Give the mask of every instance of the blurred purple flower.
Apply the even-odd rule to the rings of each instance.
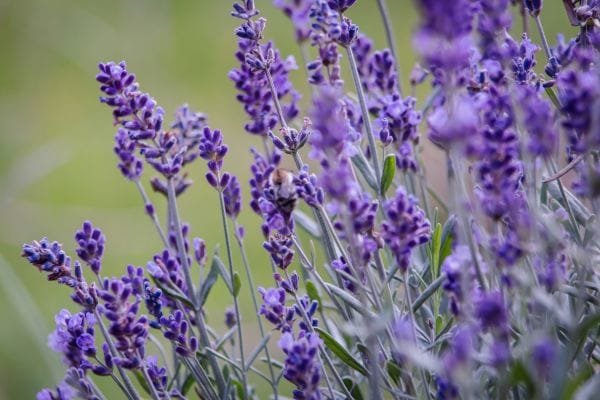
[[[431,226],[424,213],[418,206],[416,199],[412,196],[407,194],[404,189],[400,186],[397,190],[393,199],[386,201],[383,206],[386,219],[383,223],[382,228],[382,236],[392,252],[401,271],[406,271],[409,266],[411,253],[413,249],[419,245],[428,242],[431,236]]]

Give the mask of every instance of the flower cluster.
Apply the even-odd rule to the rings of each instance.
[[[109,375],[127,398],[182,399],[194,392],[207,400],[285,397],[279,379],[291,382],[293,399],[426,398],[543,398],[562,395],[554,388],[567,388],[580,398],[592,390],[600,356],[597,342],[599,231],[594,215],[600,210],[600,75],[600,1],[564,2],[569,21],[580,30],[570,41],[560,36],[552,47],[543,32],[543,1],[475,0],[416,0],[421,17],[412,39],[421,62],[410,75],[413,96],[405,95],[385,0],[378,1],[388,39],[387,49],[363,33],[351,19],[356,0],[273,0],[273,4],[290,19],[297,44],[307,52],[306,81],[313,93],[305,111],[291,80],[297,65],[292,56],[285,58],[268,38],[267,23],[252,0],[234,2],[237,67],[229,72],[246,116],[244,127],[253,142],[249,172],[250,209],[260,218],[260,229],[242,225],[244,181],[224,170],[229,149],[220,130],[208,127],[207,117],[183,104],[167,125],[164,111],[141,87],[124,62],[99,64],[100,101],[110,107],[116,131],[114,149],[122,175],[135,185],[161,243],[143,268],[128,264],[122,277],[106,277],[106,234],[87,220],[75,233],[76,259],[71,259],[61,244],[45,239],[23,244],[22,256],[49,279],[70,288],[77,311],[60,310],[47,344],[61,355],[68,372],[56,388],[39,391],[38,399],[105,399],[94,379]],[[211,250],[181,218],[177,202],[192,184],[185,169],[198,159],[206,163],[205,185],[218,195],[224,245]],[[439,166],[419,154],[424,144],[420,131],[445,153],[446,163]],[[219,311],[219,326],[212,326],[214,301],[207,298],[220,288],[229,308]],[[255,288],[253,272],[271,264],[272,283]],[[144,189],[148,182],[166,204],[155,209]],[[251,297],[256,325],[247,322],[241,304]],[[434,174],[447,174],[447,191],[426,181]],[[428,96],[417,101],[415,86],[429,82],[432,89]],[[151,354],[156,347],[165,352],[156,335],[168,343],[171,356]],[[255,373],[266,381],[271,393],[257,391]],[[520,7],[522,25],[513,20],[512,6]],[[524,32],[515,39],[510,33],[535,27],[540,35]],[[145,180],[142,172],[149,165],[158,175]],[[264,254],[253,252],[261,241]],[[240,276],[238,259],[247,275]]]

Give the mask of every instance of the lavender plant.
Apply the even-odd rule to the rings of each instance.
[[[121,277],[106,277],[101,269],[104,250],[109,245],[102,230],[87,220],[75,235],[78,260],[73,261],[60,244],[45,238],[23,245],[23,256],[51,280],[70,287],[77,312],[59,311],[49,343],[67,366],[65,378],[56,388],[39,391],[37,399],[105,399],[94,380],[109,376],[128,399],[176,399],[196,394],[203,399],[295,398],[312,399],[594,398],[600,392],[599,225],[595,219],[600,209],[600,1],[564,1],[567,17],[580,33],[568,41],[560,37],[553,48],[544,34],[542,1],[474,0],[415,0],[421,19],[412,39],[422,62],[409,77],[413,96],[404,95],[386,2],[378,0],[389,45],[381,50],[349,19],[355,0],[276,0],[272,3],[291,19],[296,40],[307,60],[299,66],[292,56],[284,56],[267,37],[267,24],[252,0],[234,3],[231,15],[238,19],[236,66],[229,74],[248,119],[243,128],[257,141],[250,170],[250,209],[262,219],[261,232],[246,232],[240,221],[243,182],[227,171],[227,135],[209,127],[206,116],[182,105],[167,128],[163,110],[141,87],[124,62],[99,64],[100,101],[112,110],[118,168],[136,187],[162,244],[144,267],[128,266]],[[176,202],[192,184],[185,171],[201,161],[207,183],[218,197],[224,237],[224,262],[216,250],[210,262],[206,245],[182,219]],[[247,257],[245,236],[262,234],[273,273],[272,286],[256,288],[251,271],[258,262]],[[224,282],[233,304],[220,319],[228,331],[222,334],[208,325],[207,297],[218,278]],[[436,194],[426,181],[427,173],[440,173],[421,154],[426,139],[445,153],[449,194]],[[149,169],[156,175],[148,182],[166,201],[166,218],[160,218],[145,192],[143,172]],[[289,78],[302,68],[313,93],[307,110],[299,109],[300,95]],[[542,39],[541,47],[513,26],[512,6],[521,11],[524,29],[533,21]],[[242,287],[250,292],[255,316],[242,316],[239,298]],[[256,318],[259,343],[249,347],[244,319]],[[429,96],[417,101],[415,87],[427,83],[432,87]],[[149,354],[149,341],[173,354]],[[257,381],[265,381],[271,392],[257,393]],[[293,386],[291,393],[283,393],[282,378]],[[240,253],[244,271],[234,263],[234,253]],[[210,264],[209,272],[195,277]]]

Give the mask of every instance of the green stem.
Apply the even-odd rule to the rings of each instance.
[[[360,79],[355,57],[351,46],[345,46],[350,66],[350,69],[359,101],[364,125],[368,141],[369,148],[374,169],[378,183],[381,183],[381,168],[379,162],[376,144],[370,120],[365,96]]]
[[[169,248],[169,244],[165,234],[155,213],[151,214],[153,215],[149,215],[165,247]],[[144,202],[144,206],[150,205],[151,203],[147,195],[143,186],[139,180],[136,180],[135,183],[138,190]]]
[[[255,287],[252,274],[251,273],[246,251],[242,239],[236,235],[237,240],[240,250],[249,286],[251,292],[251,296],[260,332],[261,338],[265,337],[264,327],[259,313],[259,309],[255,293]],[[278,393],[275,375],[272,365],[270,353],[267,346],[265,346],[264,351],[267,359],[269,371],[271,378],[270,382],[273,390],[274,399],[278,399]]]
[[[168,211],[175,235],[178,253],[182,267],[188,291],[187,297],[191,300],[194,305],[196,316],[195,320],[200,332],[201,344],[207,348],[210,344],[210,340],[208,336],[201,310],[197,304],[197,299],[194,295],[194,288],[191,277],[190,268],[187,255],[185,252],[185,248],[181,224],[176,201],[176,195],[172,178],[168,180],[167,184],[168,198]],[[224,378],[214,356],[208,355],[209,359],[219,390],[220,395],[223,396],[226,390]]]
[[[118,352],[107,330],[101,315],[100,314],[97,309],[94,309],[94,314],[103,335],[105,339],[112,357],[114,358],[118,358]],[[130,399],[137,400],[141,399],[139,395],[135,389],[131,381],[121,366],[115,363],[117,369],[128,392],[126,394]]]
[[[227,220],[225,209],[225,205],[223,193],[222,191],[218,191],[221,216],[221,220],[224,232],[230,279],[233,279],[234,274],[233,265],[233,260]],[[237,323],[236,325],[237,329],[241,363],[245,367],[245,359],[243,341],[243,334],[241,320],[241,313],[240,315],[238,300],[236,295],[232,293]],[[242,369],[241,373],[244,392],[244,399],[247,399],[247,380],[246,371]],[[217,181],[220,181],[220,174],[217,174]]]
[[[410,288],[408,282],[409,274],[408,269],[404,275],[404,283],[406,294],[408,308],[411,319],[411,323],[414,346],[419,349],[417,338],[416,330],[415,326],[416,322],[414,313],[413,308],[412,297],[410,293]],[[423,385],[423,389],[426,395],[427,399],[431,400],[431,396],[428,388],[428,384],[425,372],[423,368],[419,367]]]

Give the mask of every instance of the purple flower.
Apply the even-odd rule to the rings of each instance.
[[[55,392],[49,389],[45,389],[39,392],[36,397],[37,400],[69,400],[74,399],[95,400],[99,400],[99,398],[95,393],[93,386],[91,382],[86,375],[84,370],[76,368],[69,368],[67,371],[63,380],[58,386]]]
[[[455,399],[459,398],[459,391],[456,385],[456,377],[462,375],[461,373],[466,369],[474,351],[474,347],[476,338],[474,329],[468,325],[464,324],[458,326],[454,329],[447,349],[442,358],[442,364],[443,366],[441,375],[436,375],[436,381],[438,388],[437,399]]]
[[[483,330],[496,330],[500,332],[505,332],[508,328],[508,312],[506,308],[504,299],[502,294],[498,291],[480,293],[475,303],[475,314],[480,323]]]
[[[278,286],[286,291],[286,293],[293,295],[298,292],[299,284],[299,277],[296,271],[294,271],[285,278],[284,278],[278,273],[274,273],[273,276],[274,280],[276,281]]]
[[[452,313],[457,316],[462,314],[463,301],[466,295],[468,296],[471,291],[469,286],[473,281],[473,276],[472,259],[469,250],[466,246],[457,246],[452,253],[444,261],[441,270],[444,276],[443,289],[450,295],[450,308]]]
[[[371,82],[370,89],[381,95],[394,94],[397,89],[398,79],[396,71],[395,62],[392,53],[388,48],[383,50],[374,52],[369,59],[369,73]]]
[[[217,130],[211,131],[208,127],[204,128],[199,147],[199,153],[200,157],[207,161],[208,171],[205,176],[208,183],[218,191],[223,191],[227,186],[231,177],[227,172],[222,173],[223,160],[228,151],[228,147],[223,143],[221,131]]]
[[[121,126],[127,130],[131,139],[136,140],[154,139],[161,128],[163,120],[163,111],[160,107],[156,107],[156,102],[148,94],[141,92],[133,74],[127,71],[125,61],[118,64],[112,62],[98,64],[100,72],[95,78],[101,85],[100,90],[106,95],[99,99],[113,109],[113,116],[116,124]]]
[[[138,317],[138,313],[141,296],[135,296],[133,303],[129,300],[134,294],[134,290],[131,284],[121,279],[113,278],[104,280],[102,289],[98,295],[104,302],[99,309],[110,322],[108,330],[115,340],[115,346],[122,356],[115,358],[114,362],[123,367],[129,369],[136,369],[140,367],[142,358],[144,357],[145,345],[148,334],[148,321],[147,317],[143,315]]]
[[[293,24],[295,29],[296,41],[300,43],[304,42],[309,38],[311,33],[310,12],[312,1],[310,0],[273,0],[274,6],[282,10],[287,17],[289,17]]]
[[[419,0],[417,3],[422,15],[422,22],[414,37],[414,46],[421,54],[430,69],[454,70],[463,68],[469,65],[469,58],[472,41],[470,36],[474,13],[474,6],[470,0],[443,1],[433,0]]]
[[[385,202],[383,206],[386,218],[382,226],[382,234],[383,238],[390,248],[395,258],[398,265],[402,271],[406,271],[409,266],[412,249],[428,241],[431,235],[431,227],[429,222],[426,218],[423,210],[418,207],[416,199],[412,196],[407,194],[403,188],[399,187],[396,192],[394,198]]]
[[[223,191],[223,194],[225,206],[225,210],[227,214],[231,219],[235,220],[239,214],[241,210],[241,188],[238,180],[236,176],[232,176],[228,184]]]
[[[445,104],[434,109],[427,119],[427,123],[429,128],[429,138],[435,144],[445,149],[447,149],[455,145],[461,150],[473,145],[473,141],[476,140],[480,124],[480,120],[474,100],[464,95],[456,95],[450,104]]]
[[[276,232],[269,236],[268,240],[263,243],[263,247],[270,255],[272,262],[277,268],[285,270],[292,262],[295,253],[293,249],[293,242],[290,236]]]
[[[138,180],[143,171],[143,161],[135,155],[136,147],[136,142],[130,139],[127,131],[123,128],[119,128],[115,136],[115,140],[114,151],[119,160],[118,167],[124,177],[133,181]]]
[[[75,239],[78,245],[76,252],[80,259],[90,266],[93,272],[98,275],[100,271],[102,263],[102,257],[104,252],[105,236],[99,228],[95,228],[90,221],[85,221],[83,224],[82,229],[76,232]]]
[[[519,147],[518,138],[512,126],[514,117],[511,103],[508,93],[504,92],[503,87],[493,87],[488,94],[483,109],[485,127],[482,132],[484,143],[482,150],[482,159],[476,164],[477,180],[479,187],[478,194],[484,213],[493,219],[498,219],[505,215],[513,205],[513,199],[522,177],[522,166],[519,157]]]
[[[525,6],[531,15],[535,17],[539,15],[541,11],[543,4],[543,0],[524,0],[524,2]]]
[[[235,313],[235,309],[232,307],[228,307],[225,311],[225,318],[224,322],[226,327],[230,329],[234,327],[237,323],[236,315]]]
[[[554,367],[554,363],[556,359],[558,351],[558,346],[555,341],[547,337],[542,337],[533,344],[531,351],[531,359],[538,375],[544,378],[549,377]]]
[[[92,313],[85,312],[77,313],[72,315],[68,310],[63,309],[55,316],[56,328],[48,337],[48,346],[55,352],[62,353],[63,357],[63,362],[68,366],[78,368],[88,366],[87,357],[93,357],[97,354],[94,342],[94,327],[96,320]]]
[[[198,341],[196,337],[191,335],[191,331],[187,321],[184,317],[183,313],[180,310],[176,310],[173,314],[161,318],[160,322],[164,329],[164,335],[175,347],[176,353],[183,357],[187,357],[194,356],[198,348]]]
[[[533,81],[536,75],[535,70],[536,63],[535,54],[539,51],[539,47],[530,40],[524,32],[521,42],[517,43],[511,39],[508,39],[509,47],[514,47],[513,53],[515,53],[512,58],[512,70],[516,80],[521,84]]]
[[[55,391],[48,388],[42,390],[36,394],[36,400],[70,400],[75,399],[75,390],[63,380],[58,386]]]
[[[339,13],[343,13],[344,12],[352,6],[356,1],[357,0],[328,0],[327,3],[331,9],[338,11]]]
[[[397,167],[403,170],[411,170],[416,171],[417,165],[413,149],[417,144],[419,139],[417,128],[420,123],[423,115],[415,109],[416,101],[413,97],[407,97],[403,99],[396,93],[393,95],[380,99],[379,117],[383,128],[380,137],[385,144],[386,142],[395,144]]]
[[[187,293],[187,287],[185,281],[184,273],[181,265],[177,257],[172,255],[168,249],[166,249],[155,255],[152,260],[147,263],[146,268],[149,274],[157,281],[169,286],[173,285],[179,288],[183,293]],[[176,306],[172,301],[168,301],[169,305]]]
[[[43,238],[39,241],[34,241],[30,244],[23,244],[22,257],[26,258],[31,264],[35,266],[41,271],[48,272],[48,280],[57,280],[61,281],[62,278],[71,278],[70,259],[62,249],[62,245],[55,241],[51,243],[47,238]]]
[[[293,393],[295,399],[317,400],[322,398],[319,390],[319,383],[321,376],[321,364],[318,356],[319,348],[321,341],[317,335],[313,333],[300,333],[296,340],[291,333],[287,332],[282,335],[278,345],[286,355],[283,375],[286,379],[297,386]]]
[[[150,356],[145,359],[145,362],[148,375],[150,378],[155,389],[160,393],[164,393],[167,388],[168,378],[167,371],[165,367],[159,367],[158,360],[156,356]]]
[[[351,169],[350,162],[347,158],[342,158],[338,163],[325,168],[319,177],[318,182],[325,192],[333,201],[328,204],[329,210],[335,214],[339,211],[339,208],[346,204],[350,199],[359,195],[360,189],[354,177]],[[323,162],[328,163],[328,159]]]
[[[283,116],[288,122],[298,114],[297,102],[300,97],[289,80],[289,73],[297,68],[294,58],[290,56],[283,60],[279,52],[274,46],[272,42],[261,44],[262,34],[266,24],[266,20],[262,18],[256,20],[251,19],[258,14],[252,1],[242,5],[235,3],[233,15],[244,20],[241,26],[236,29],[236,34],[239,38],[236,58],[240,63],[240,67],[230,71],[229,76],[239,93],[237,97],[238,101],[244,105],[244,109],[250,118],[250,122],[245,125],[245,129],[250,133],[264,136],[277,125],[278,117],[273,96],[276,96],[282,107]],[[275,94],[272,92],[267,73],[271,76]]]
[[[340,102],[341,94],[338,89],[324,86],[320,88],[318,93],[314,98],[313,104],[310,113],[313,124],[313,132],[309,140],[312,147],[311,152],[313,156],[317,156],[334,160],[341,155],[351,153],[349,145],[357,139],[347,117],[346,111]]]
[[[341,77],[341,69],[339,63],[341,57],[338,51],[338,45],[334,42],[328,39],[326,34],[313,34],[313,46],[317,47],[318,53],[318,59],[309,62],[306,67],[309,75],[309,83],[313,85],[322,86],[328,86],[338,87],[342,85],[343,81]]]
[[[293,154],[297,153],[299,149],[303,147],[307,141],[311,133],[311,122],[307,117],[304,120],[303,126],[299,132],[295,128],[285,127],[280,129],[280,133],[282,134],[283,140],[273,134],[273,132],[269,130],[269,136],[272,140],[274,145],[280,150],[288,154]]]
[[[510,0],[481,0],[479,3],[480,9],[478,15],[478,23],[477,27],[480,37],[480,46],[483,52],[483,58],[501,60],[504,55],[496,37],[503,32],[510,29],[512,23],[512,19],[509,8],[510,4]]]
[[[359,31],[358,26],[352,23],[350,19],[340,14],[348,1],[343,0],[339,2],[337,0],[329,3],[324,0],[315,0],[312,7],[310,16],[313,22],[312,25],[314,31],[313,38],[320,35],[325,35],[328,39],[337,43],[342,46],[349,46],[357,39]],[[332,4],[334,8],[330,7]]]
[[[522,110],[523,123],[529,135],[528,139],[527,149],[532,155],[546,158],[551,156],[555,153],[558,146],[558,133],[555,125],[556,119],[556,115],[554,107],[542,96],[537,87],[529,86],[520,86],[517,90],[517,97]]]
[[[323,204],[324,196],[322,188],[318,184],[316,175],[309,173],[309,169],[307,165],[303,166],[298,175],[294,177],[294,183],[297,189],[298,197],[302,198],[307,204],[313,207],[317,207]]]
[[[259,314],[263,316],[276,327],[274,328],[283,332],[291,332],[294,319],[294,309],[286,306],[286,291],[282,288],[271,288],[265,289],[261,287],[258,290],[262,297],[263,303],[261,304]]]
[[[566,129],[567,135],[567,156],[569,161],[589,149],[600,146],[600,134],[598,134],[598,127],[594,125],[594,114],[597,107],[593,107],[600,95],[600,78],[595,67],[592,67],[592,62],[583,51],[577,51],[575,56],[576,62],[573,67],[563,70],[558,76],[558,86],[560,93],[561,109],[563,117],[563,125]],[[579,64],[579,69],[574,68]]]
[[[163,315],[161,298],[162,296],[162,291],[159,289],[151,286],[149,281],[145,279],[144,286],[144,297],[146,306],[150,315],[151,315],[156,319],[148,323],[153,328],[160,329],[160,320]]]
[[[198,149],[202,136],[203,129],[207,127],[207,118],[205,114],[192,111],[186,103],[177,109],[174,121],[171,125],[171,129],[176,131],[177,145],[180,148],[184,149],[183,156],[182,165],[185,165],[195,160],[198,156]]]
[[[206,249],[206,244],[204,240],[200,238],[194,238],[193,241],[194,253],[194,257],[199,266],[204,266],[206,262],[207,258]]]

